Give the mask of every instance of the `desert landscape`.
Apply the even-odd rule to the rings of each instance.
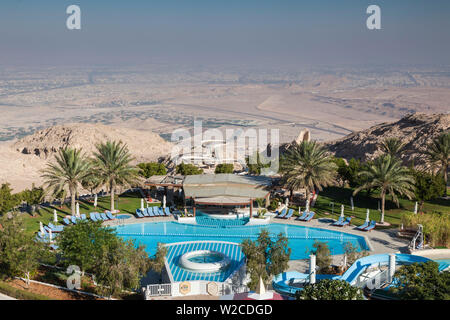
[[[47,153],[63,145],[61,136],[75,137],[70,145],[91,151],[94,142],[109,138],[123,139],[137,157],[136,161],[154,161],[169,154],[170,140],[173,130],[180,128],[192,129],[193,120],[201,120],[204,128],[217,128],[221,130],[229,128],[275,128],[280,130],[280,143],[292,142],[302,129],[308,129],[313,139],[323,142],[337,141],[355,132],[383,123],[395,122],[406,115],[418,112],[426,114],[448,114],[450,97],[450,70],[429,67],[421,69],[414,67],[343,69],[336,67],[312,70],[284,71],[179,67],[164,65],[148,65],[139,67],[45,68],[3,68],[0,74],[0,151],[1,163],[0,180],[10,182],[16,191],[40,182],[39,171],[47,160]],[[76,124],[65,129],[61,125]]]

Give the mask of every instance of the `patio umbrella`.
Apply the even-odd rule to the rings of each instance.
[[[94,207],[97,207],[97,201],[98,199],[97,194],[95,194],[94,199]]]
[[[40,234],[43,236],[44,235],[44,231],[43,224],[44,223],[40,222]]]
[[[58,222],[57,213],[55,209],[53,211],[54,215],[53,219],[56,224]]]
[[[259,295],[264,295],[266,292],[265,286],[261,276],[260,277],[258,285],[256,292]]]
[[[144,200],[145,199],[141,198],[141,207],[140,205],[141,213],[144,209]]]
[[[163,199],[162,207],[165,208],[166,208],[166,197],[164,194]]]
[[[370,221],[369,214],[370,216],[370,212],[369,209],[367,209],[366,214],[366,220],[364,221],[369,222]]]
[[[340,217],[342,217],[343,219],[344,215],[344,205],[341,205],[341,212]]]
[[[286,198],[285,201],[285,206],[288,207],[289,202],[289,198]]]
[[[52,232],[53,231],[49,230],[49,241],[51,242],[53,237],[52,236]]]
[[[353,212],[354,210],[354,206],[353,197],[350,197],[351,209]]]
[[[308,198],[306,201],[305,210],[305,212],[309,212],[309,204],[310,206],[309,202],[310,202]]]
[[[79,204],[79,202],[77,202],[76,205],[76,216],[79,217],[80,217]]]
[[[418,203],[416,200],[414,210],[414,214],[417,214],[418,210]]]

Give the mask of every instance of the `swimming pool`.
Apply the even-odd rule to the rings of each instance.
[[[262,229],[267,229],[274,238],[277,234],[284,233],[288,238],[288,245],[292,249],[291,256],[291,260],[304,259],[309,258],[309,253],[313,246],[315,240],[327,242],[332,255],[340,254],[344,253],[344,245],[349,242],[360,251],[369,249],[364,237],[337,231],[327,230],[309,227],[272,223],[268,225],[260,226],[238,226],[227,228],[219,228],[205,226],[182,224],[171,221],[169,222],[151,222],[114,226],[118,235],[127,240],[134,239],[138,243],[145,245],[147,252],[151,255],[155,254],[158,242],[165,243],[171,243],[187,241],[215,240],[240,243],[245,239],[249,239],[255,240]]]

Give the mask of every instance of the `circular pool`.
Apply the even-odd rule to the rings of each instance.
[[[221,270],[225,268],[229,265],[231,261],[228,256],[221,252],[208,250],[198,250],[196,251],[188,252],[182,255],[179,260],[179,265],[183,268],[193,271],[200,272],[216,272]]]

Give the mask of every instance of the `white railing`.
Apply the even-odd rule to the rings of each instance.
[[[146,299],[147,297],[158,296],[171,296],[172,294],[172,284],[168,283],[170,284],[159,284],[147,285],[144,292]]]

